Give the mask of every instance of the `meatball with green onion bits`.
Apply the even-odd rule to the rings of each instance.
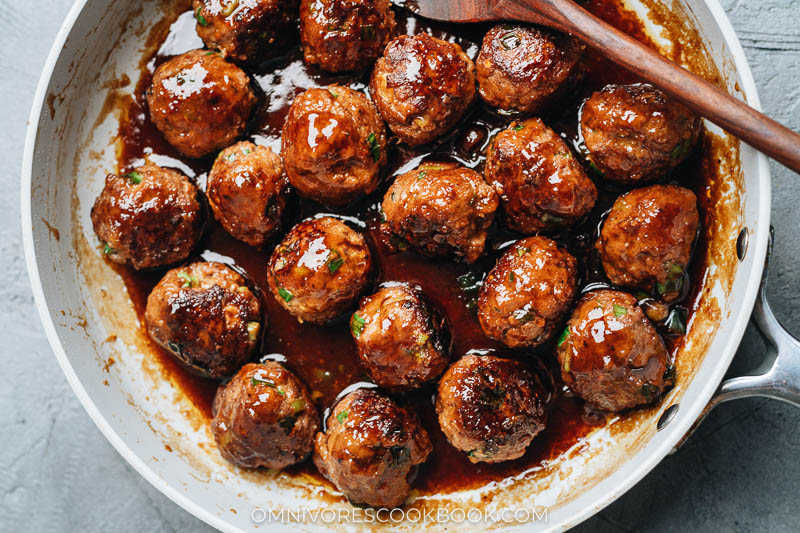
[[[478,302],[478,315],[482,330],[489,337],[500,341],[511,348],[536,347],[550,340],[562,324],[563,319],[569,310],[577,293],[577,261],[572,255],[548,238],[538,236],[521,240],[508,248],[488,275],[480,291]]]
[[[123,175],[108,174],[103,190],[96,200],[90,213],[94,231],[103,244],[103,252],[108,259],[116,263],[129,264],[138,270],[166,266],[181,262],[188,257],[200,238],[205,219],[198,189],[190,179],[178,171],[147,163]]]
[[[231,380],[218,388],[213,403],[211,429],[218,448],[225,459],[239,466],[250,468],[258,467],[280,469],[300,462],[309,456],[313,448],[314,437],[320,426],[320,418],[307,387],[291,372],[280,363],[269,361],[260,364],[250,363],[243,366]]]
[[[557,343],[557,355],[563,381],[576,394],[597,408],[615,412],[655,402],[674,381],[674,373],[669,354],[663,340],[638,305],[637,299],[628,293],[610,290],[597,290],[585,294],[577,305]]]
[[[324,432],[317,433],[313,456],[313,461],[320,473],[333,483],[352,503],[387,508],[398,507],[404,503],[417,473],[419,465],[425,461],[432,450],[432,445],[428,434],[412,411],[400,406],[391,399],[372,389],[359,389],[344,396],[332,409],[327,419]]]
[[[683,292],[686,274],[699,226],[699,214],[696,195],[688,189],[673,185],[655,185],[632,190],[617,199],[603,224],[600,235],[595,245],[607,276],[614,285],[644,290],[668,302],[677,299]]]
[[[374,191],[379,184],[381,167],[387,162],[387,138],[384,124],[374,106],[364,94],[346,87],[334,85],[326,88],[312,88],[299,95],[292,104],[283,127],[282,140],[282,154],[290,182],[300,195],[326,205],[339,206],[347,204]]]
[[[389,390],[406,390],[420,387],[424,383],[434,380],[444,371],[449,361],[450,337],[448,327],[442,315],[424,295],[419,287],[401,283],[388,283],[375,293],[362,299],[359,308],[351,317],[350,328],[362,364],[373,382]]]
[[[150,118],[167,141],[183,155],[193,158],[199,158],[229,146],[243,134],[257,101],[255,93],[250,85],[250,79],[245,72],[233,64],[228,62],[219,54],[203,50],[194,50],[170,59],[158,67],[154,73],[147,95]]]
[[[296,225],[276,247],[271,256],[267,268],[267,278],[270,291],[277,302],[300,322],[323,324],[351,310],[371,284],[373,263],[370,250],[362,234],[335,218],[327,216],[304,221]]]
[[[168,271],[148,296],[145,317],[147,331],[154,341],[169,351],[182,363],[197,373],[207,377],[220,379],[233,375],[257,353],[266,318],[262,313],[261,302],[248,286],[243,276],[222,263],[199,261]]]
[[[440,426],[450,444],[466,454],[472,463],[485,462],[491,463],[512,460],[521,457],[534,438],[545,428],[546,420],[545,404],[548,400],[549,394],[536,373],[519,361],[488,355],[483,356],[470,354],[461,358],[447,370],[439,383],[435,406]]]

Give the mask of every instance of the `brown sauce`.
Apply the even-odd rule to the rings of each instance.
[[[430,386],[402,398],[416,410],[432,439],[435,451],[421,469],[414,488],[426,493],[471,488],[521,473],[563,453],[605,418],[585,408],[583,402],[562,389],[553,355],[553,344],[529,352],[516,352],[484,337],[470,301],[475,295],[462,288],[465,273],[480,278],[493,266],[504,244],[521,237],[495,225],[490,235],[485,258],[470,266],[442,259],[428,259],[409,251],[393,255],[382,243],[377,230],[376,206],[392,179],[404,167],[412,168],[423,158],[454,160],[481,171],[484,159],[482,153],[491,138],[515,117],[503,116],[478,103],[459,127],[432,146],[413,149],[392,145],[383,187],[369,197],[334,213],[359,220],[375,253],[379,281],[406,281],[418,284],[446,315],[454,338],[453,359],[471,350],[497,350],[500,354],[538,361],[551,375],[554,389],[546,430],[535,439],[522,459],[498,464],[473,464],[448,444],[440,430],[432,404],[435,387]],[[267,295],[263,300],[269,320],[260,354],[282,361],[308,384],[322,410],[330,407],[344,387],[367,380],[359,364],[345,319],[323,327],[300,324]],[[202,187],[214,159],[188,160],[174,150],[149,121],[145,96],[154,68],[170,56],[202,46],[194,31],[195,22],[191,11],[178,16],[159,52],[141,62],[145,67],[120,131],[122,146],[118,162],[122,173],[141,163],[145,157],[160,165],[176,167],[194,176]],[[252,122],[251,139],[279,151],[280,131],[289,105],[295,95],[310,87],[342,83],[364,91],[369,73],[349,77],[333,76],[303,64],[297,45],[286,56],[263,65],[251,73],[262,90],[263,102]],[[575,146],[578,108],[586,97],[610,83],[634,83],[640,80],[588,49],[585,56],[586,73],[573,95],[542,120]],[[597,181],[600,195],[596,208],[582,224],[553,236],[579,259],[582,286],[607,282],[596,257],[591,251],[602,218],[620,192]],[[258,287],[266,287],[266,263],[273,246],[258,251],[232,238],[212,219],[199,249],[203,258],[232,261]],[[412,33],[428,30],[435,36],[455,40],[474,59],[488,25],[448,25],[428,22],[398,11],[399,32]],[[152,344],[152,353],[184,392],[207,417],[218,382],[189,373],[169,353]],[[621,10],[611,0],[589,0],[584,7],[652,47],[635,16]],[[123,276],[137,312],[143,322],[147,296],[164,272],[137,272],[127,267],[116,267]],[[701,200],[701,209],[708,209],[700,158],[696,153],[667,179],[693,189]],[[702,231],[683,299],[676,303],[692,310],[706,265],[705,242]],[[309,201],[297,200],[287,217],[285,231],[298,221],[322,211],[333,212]],[[309,460],[288,470],[319,475]],[[681,338],[662,332],[673,353]]]

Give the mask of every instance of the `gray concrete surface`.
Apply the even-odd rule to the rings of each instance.
[[[50,351],[34,307],[23,260],[19,224],[19,177],[25,128],[32,96],[47,53],[71,0],[0,0],[3,25],[0,40],[4,66],[0,71],[0,151],[6,159],[0,174],[3,190],[0,196],[0,303],[0,344],[4,356],[0,381],[0,531],[84,531],[88,532],[205,531],[209,528],[170,502],[135,473],[102,437],[71,392]],[[577,529],[582,532],[655,531],[800,531],[800,410],[772,401],[744,400],[719,407],[680,452],[669,457],[624,497]],[[800,131],[800,2],[787,0],[723,0],[750,60],[767,113]],[[800,334],[800,228],[798,176],[772,163],[774,190],[773,217],[777,241],[770,296],[778,316],[796,334]],[[763,348],[759,336],[750,328],[732,370],[738,373],[756,366]]]

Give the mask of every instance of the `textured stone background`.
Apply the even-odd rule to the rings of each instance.
[[[69,8],[71,0],[0,0],[3,25],[0,40],[4,66],[0,71],[1,102],[0,107],[0,149],[7,159],[0,172],[4,194],[0,194],[0,270],[5,274],[0,284],[0,338],[5,360],[0,376],[0,425],[3,435],[0,447],[0,531],[202,531],[210,529],[169,501],[135,473],[104,439],[72,393],[53,358],[36,313],[25,270],[19,227],[19,178],[26,123],[33,94],[49,48]],[[582,531],[800,531],[800,410],[771,400],[743,400],[724,405],[715,411],[680,452],[667,458],[629,493],[578,529]],[[771,116],[800,131],[800,2],[793,0],[722,0],[751,62],[765,109]],[[776,250],[769,296],[778,316],[796,334],[800,334],[800,229],[798,176],[772,163]],[[741,372],[755,367],[764,347],[751,327],[731,371]]]

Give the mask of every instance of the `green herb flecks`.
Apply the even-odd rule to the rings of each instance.
[[[328,91],[334,100],[338,98],[339,96],[339,94],[332,89],[328,89]]]
[[[559,337],[559,338],[557,342],[557,346],[560,347],[567,339],[570,335],[569,325],[563,331]]]
[[[614,303],[613,307],[613,311],[615,316],[619,317],[627,314],[627,309],[624,307]]]
[[[355,338],[359,338],[364,328],[366,323],[364,319],[360,317],[357,313],[354,313],[351,319],[350,326],[352,334]]]
[[[107,243],[104,243],[103,252],[104,255],[112,255],[117,253],[118,252]]]
[[[345,260],[344,259],[339,252],[335,250],[331,250],[328,256],[327,263],[328,269],[331,274],[334,274],[343,264]]]
[[[530,248],[522,246],[518,246],[520,247],[517,247],[516,253],[518,257],[521,257],[531,251]]]
[[[338,421],[341,425],[348,416],[349,414],[348,410],[344,410],[339,412],[336,416],[337,421]]]
[[[182,271],[177,274],[179,278],[183,280],[182,288],[190,288],[194,286],[194,285],[198,283],[198,279],[194,276],[191,276],[188,272]]]
[[[278,290],[278,292],[279,296],[287,303],[289,303],[293,298],[293,296],[291,292],[282,287],[281,286]]]
[[[197,21],[201,26],[206,27],[208,26],[208,23],[204,16],[201,13],[202,7],[200,7],[196,9],[195,13],[195,17]]]
[[[135,184],[140,184],[142,180],[142,177],[140,173],[136,171],[133,171],[129,173],[124,176],[132,183]]]
[[[427,172],[425,171],[420,171],[417,176],[417,180],[420,180],[426,177],[427,176]]]
[[[519,123],[512,128],[512,129],[517,132],[522,130],[525,126],[521,123]]]
[[[370,133],[367,138],[366,142],[370,150],[371,155],[374,162],[379,162],[381,155],[381,148],[378,142],[377,137],[375,133]]]

